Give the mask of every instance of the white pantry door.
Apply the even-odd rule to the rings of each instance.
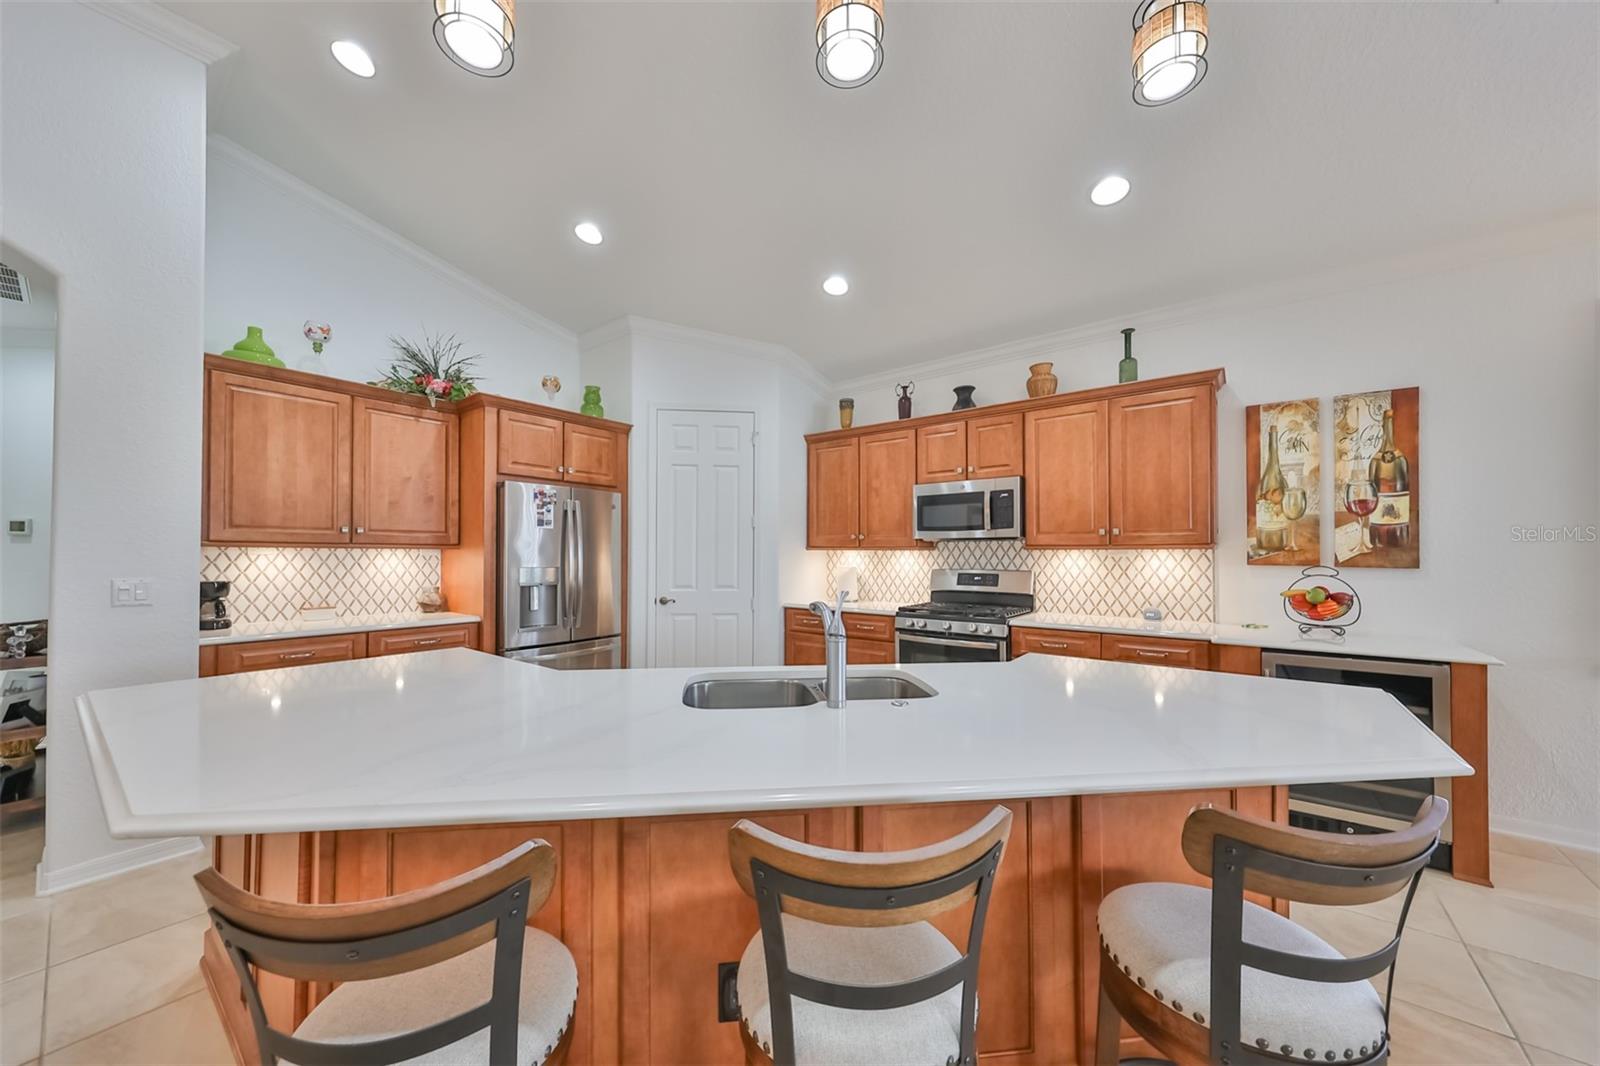
[[[659,409],[656,422],[654,587],[651,591],[652,665],[660,667],[705,667],[751,665],[753,661],[754,587],[754,413]]]

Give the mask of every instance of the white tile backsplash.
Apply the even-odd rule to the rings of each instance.
[[[229,580],[233,585],[228,607],[233,618],[243,622],[278,622],[294,619],[304,606],[335,606],[342,615],[392,614],[416,610],[418,595],[441,584],[441,557],[438,549],[226,547],[206,546],[202,550],[201,580]]]
[[[1040,611],[1134,617],[1153,606],[1171,620],[1212,622],[1215,610],[1214,550],[1210,549],[1071,550],[1027,549],[1021,540],[942,541],[931,551],[827,551],[826,571],[830,595],[834,590],[835,575],[840,567],[855,566],[860,570],[859,598],[865,601],[918,602],[928,597],[931,570],[968,568],[1031,570],[1035,578],[1035,593]]]

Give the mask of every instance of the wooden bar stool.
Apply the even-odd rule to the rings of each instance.
[[[209,868],[195,878],[245,994],[263,1063],[270,1065],[282,1059],[307,1066],[365,1063],[561,1063],[570,1044],[578,981],[573,957],[559,940],[525,923],[548,899],[557,869],[555,850],[543,841],[529,841],[476,869],[439,884],[392,897],[340,904],[300,904],[269,900],[240,889]],[[269,1027],[252,968],[305,981],[344,982],[318,1004],[291,1035]]]
[[[741,957],[736,985],[747,1064],[790,1066],[798,1062],[837,1064],[917,1063],[975,1065],[978,966],[988,900],[1013,816],[1008,809],[996,806],[981,822],[944,842],[908,851],[865,853],[822,848],[787,839],[745,819],[730,829],[730,862],[741,887],[756,899],[761,928]],[[926,920],[974,900],[965,955]]]
[[[1099,909],[1101,995],[1097,1025],[1097,1064],[1117,1063],[1121,1018],[1162,1054],[1179,1064],[1384,1063],[1389,1057],[1388,1016],[1393,969],[1409,907],[1448,812],[1448,801],[1433,797],[1423,803],[1412,826],[1394,832],[1355,836],[1311,832],[1208,807],[1194,810],[1185,821],[1181,846],[1191,868],[1212,878],[1212,889],[1169,883],[1130,884],[1107,895]],[[1246,891],[1313,904],[1355,905],[1385,898],[1405,889],[1406,895],[1393,939],[1379,951],[1349,959],[1297,923],[1243,899]],[[1381,999],[1367,979],[1389,969],[1387,992]]]

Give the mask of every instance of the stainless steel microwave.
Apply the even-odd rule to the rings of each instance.
[[[962,539],[1015,539],[1024,536],[1022,477],[1003,478],[915,485],[914,490],[914,521],[916,538],[923,540]]]

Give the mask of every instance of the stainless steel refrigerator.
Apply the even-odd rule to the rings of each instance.
[[[621,498],[618,492],[558,484],[507,481],[500,484],[499,572],[502,576],[497,619],[501,655],[560,669],[604,669],[622,666],[621,621],[623,616]]]

